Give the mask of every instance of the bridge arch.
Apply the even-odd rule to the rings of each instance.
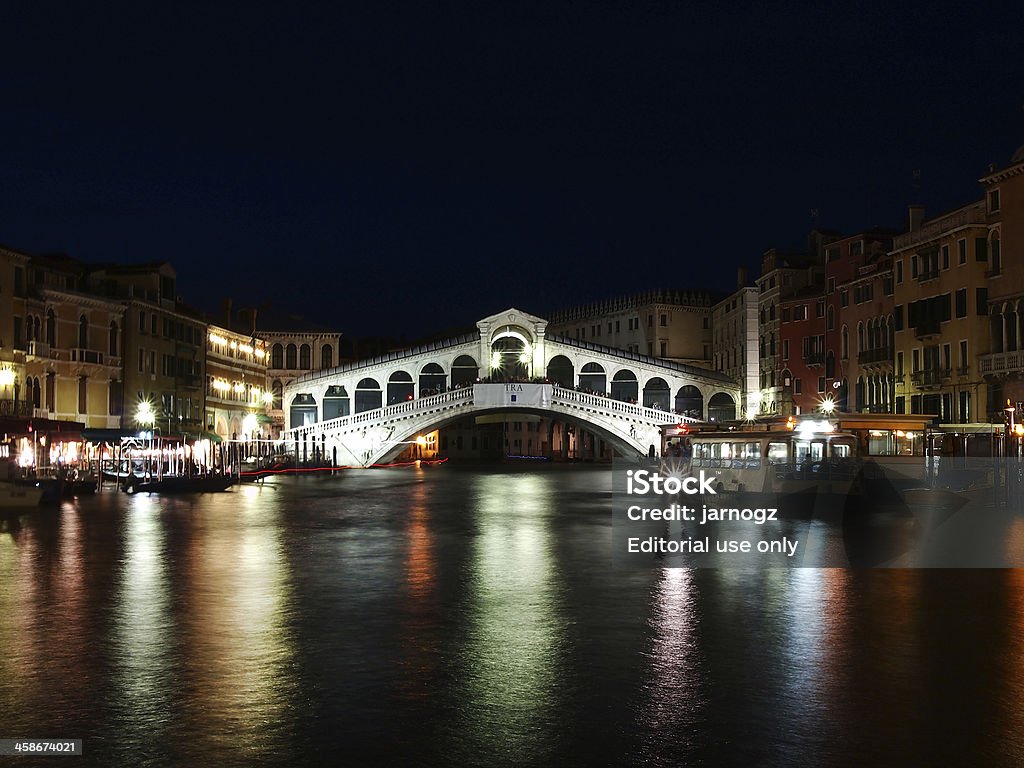
[[[326,421],[331,419],[349,415],[351,405],[350,398],[344,385],[332,385],[327,388],[323,398],[323,419]]]
[[[387,404],[392,404],[403,401],[413,399],[414,395],[414,385],[412,376],[405,370],[400,369],[391,373],[388,379],[387,388]]]
[[[379,382],[375,379],[371,377],[367,377],[360,380],[356,386],[355,395],[355,405],[354,412],[358,413],[379,408],[382,406],[382,398],[383,394]]]
[[[289,423],[290,427],[310,426],[319,421],[317,403],[313,395],[309,393],[298,393],[291,400],[289,406]]]
[[[586,362],[580,370],[579,379],[579,385],[582,390],[602,394],[607,391],[607,377],[605,369],[600,363],[594,362]]]
[[[441,365],[435,362],[427,362],[421,368],[418,375],[418,385],[419,396],[423,396],[440,393],[446,390],[447,375]]]
[[[546,373],[548,380],[561,386],[571,388],[575,388],[575,369],[573,363],[567,356],[559,354],[552,357],[547,366]]]
[[[648,379],[644,386],[643,395],[643,405],[646,407],[652,407],[667,411],[670,410],[671,389],[665,379],[656,376]]]
[[[639,382],[636,373],[628,368],[621,368],[614,374],[611,385],[611,397],[617,400],[629,402],[639,402]]]
[[[704,398],[700,389],[693,385],[684,385],[678,389],[675,398],[675,406],[674,410],[679,414],[693,418],[702,419],[704,411]]]
[[[724,392],[718,392],[712,396],[708,402],[708,420],[718,422],[736,420],[736,403],[732,396]]]
[[[479,376],[479,367],[477,362],[472,356],[465,354],[460,354],[453,360],[451,368],[451,388],[457,388],[469,385],[476,381]]]

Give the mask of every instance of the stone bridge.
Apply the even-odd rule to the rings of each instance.
[[[470,415],[518,411],[544,416],[563,426],[576,424],[603,438],[622,456],[638,456],[660,451],[662,431],[666,426],[705,420],[721,421],[736,418],[740,394],[738,383],[715,372],[562,337],[547,337],[545,320],[512,308],[477,322],[477,333],[301,376],[283,391],[288,430],[282,435],[305,447],[305,455],[337,456],[338,463],[367,466],[394,458],[417,437]]]

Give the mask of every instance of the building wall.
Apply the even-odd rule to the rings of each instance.
[[[235,439],[256,434],[262,437],[270,437],[271,431],[266,420],[269,403],[263,396],[270,392],[267,380],[267,355],[266,341],[219,326],[210,324],[207,329],[206,340],[205,412],[208,431],[215,432],[224,439]],[[254,420],[246,420],[251,413]],[[247,431],[254,426],[254,432]]]
[[[989,353],[987,226],[984,201],[978,201],[920,223],[895,239],[892,256],[894,279],[894,307],[895,405],[898,412],[936,414],[945,423],[986,421],[990,413],[987,388],[978,371],[977,357]]]
[[[312,372],[329,370],[340,365],[340,331],[261,331],[256,334],[264,341],[267,354],[267,382],[273,398],[268,414],[273,421],[272,430],[274,437],[279,436],[286,424],[283,396],[284,389],[294,382],[301,375]],[[309,349],[309,360],[305,359],[302,352],[304,346]],[[294,348],[294,360],[289,353],[289,347]],[[350,401],[354,396],[354,392],[349,392]]]
[[[758,331],[759,296],[757,287],[745,286],[714,306],[712,313],[713,351],[714,369],[732,378],[742,385],[741,401],[745,406],[739,409],[743,414],[756,414],[760,403]]]

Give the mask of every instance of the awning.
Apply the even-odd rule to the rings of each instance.
[[[268,415],[264,413],[255,413],[257,423],[266,424],[274,424],[274,419]]]
[[[114,443],[118,443],[124,438],[138,437],[138,430],[99,428],[88,428],[81,431],[82,439],[88,442],[97,443],[101,442]]]

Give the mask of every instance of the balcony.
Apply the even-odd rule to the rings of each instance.
[[[32,341],[29,341],[27,345],[27,357],[30,359],[51,359],[51,350],[49,344],[36,340]]]
[[[104,365],[104,353],[93,350],[78,348],[70,349],[70,360],[74,362]]]
[[[857,360],[859,365],[866,365],[884,363],[892,364],[893,352],[891,347],[886,346],[877,348],[865,350],[858,353]]]
[[[913,384],[921,388],[942,386],[943,381],[951,378],[951,373],[950,369],[926,369],[912,374],[911,379]]]
[[[984,224],[986,220],[985,202],[981,200],[955,212],[927,222],[913,231],[899,235],[893,240],[893,249],[898,250],[936,238],[943,234],[971,224]]]
[[[198,375],[186,375],[182,374],[175,377],[176,384],[187,389],[199,389],[202,385],[202,377]]]
[[[981,375],[1004,374],[1018,374],[1024,372],[1024,351],[1014,351],[1010,352],[997,353],[980,356],[979,361],[979,367]]]
[[[940,334],[941,327],[939,319],[929,319],[919,322],[915,327],[915,336],[919,339]]]
[[[23,400],[5,399],[0,399],[0,416],[27,417],[33,417],[33,407],[31,403]]]
[[[969,371],[970,367],[969,365],[957,366],[957,375],[961,377],[965,377],[969,376]]]
[[[818,351],[812,351],[810,352],[804,353],[803,358],[804,363],[808,366],[814,367],[815,366],[823,366],[825,362],[825,353]]]
[[[937,279],[939,275],[938,269],[932,269],[924,272],[920,272],[917,278],[918,282],[923,282],[935,279]]]

